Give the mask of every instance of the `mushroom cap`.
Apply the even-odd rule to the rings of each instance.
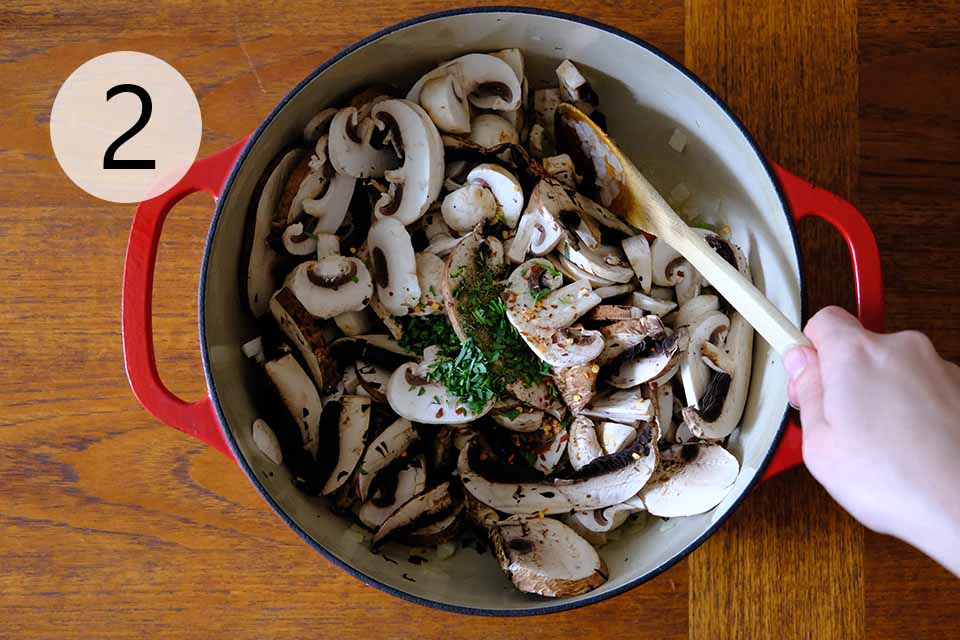
[[[352,474],[363,452],[370,421],[370,398],[357,395],[343,395],[340,400],[339,437],[339,449],[337,463],[322,490],[323,495],[331,494],[346,482]]]
[[[640,292],[635,292],[631,294],[631,303],[638,308],[659,316],[663,316],[670,312],[678,306],[675,302],[662,300]]]
[[[465,341],[470,337],[465,332],[462,325],[459,300],[455,293],[461,284],[477,275],[481,256],[487,269],[495,271],[503,264],[503,245],[494,237],[484,237],[479,226],[476,230],[462,238],[447,257],[443,290],[448,319],[454,331],[460,339]]]
[[[465,94],[456,75],[446,74],[429,79],[422,85],[419,97],[419,102],[439,130],[444,132],[456,134],[463,134],[471,132],[470,108]]]
[[[520,183],[514,175],[502,167],[495,164],[485,163],[474,167],[467,175],[468,183],[480,185],[490,190],[495,198],[507,226],[514,229],[517,225],[523,206],[524,195]]]
[[[347,107],[337,112],[331,121],[328,137],[328,153],[330,161],[336,172],[357,178],[383,177],[387,170],[397,166],[398,160],[392,149],[388,145],[381,148],[371,146],[371,139],[376,127],[373,120],[367,116],[361,119],[358,109],[354,107]]]
[[[432,121],[419,105],[406,100],[392,99],[377,103],[370,113],[380,130],[388,130],[393,143],[404,159],[401,168],[387,170],[384,175],[391,186],[387,193],[382,194],[374,209],[375,216],[379,219],[387,217],[396,219],[405,224],[409,224],[420,218],[438,197],[444,179],[444,152],[439,133]]]
[[[394,371],[387,386],[387,399],[394,412],[409,420],[423,424],[458,424],[472,421],[488,413],[493,408],[494,398],[479,412],[474,412],[467,404],[459,401],[441,384],[427,381],[425,368],[415,363],[409,363],[400,367]]]
[[[394,316],[404,316],[419,303],[421,293],[416,268],[416,260],[410,234],[397,218],[382,218],[371,226],[367,242],[378,298],[384,307]]]
[[[558,520],[551,518],[542,519],[508,520],[496,524],[490,531],[491,541],[502,570],[520,591],[549,597],[563,597],[579,595],[595,589],[606,581],[608,569],[595,549],[572,529]]]
[[[419,79],[407,94],[407,100],[419,101],[422,88],[425,82],[441,75],[454,75],[459,81],[463,91],[474,105],[481,108],[502,111],[511,111],[519,105],[522,92],[521,84],[510,65],[498,58],[488,54],[471,53],[442,64]]]
[[[441,210],[444,222],[452,229],[461,233],[468,232],[485,220],[495,218],[497,211],[497,201],[492,191],[482,184],[476,183],[469,183],[446,195],[442,203]]]
[[[373,285],[369,271],[360,259],[337,256],[330,256],[317,261],[307,261],[297,266],[286,279],[285,286],[290,289],[307,311],[318,318],[327,319],[347,311],[360,311],[367,305],[373,292]]]
[[[691,443],[669,447],[661,452],[661,465],[640,493],[640,497],[651,515],[663,517],[691,516],[706,512],[718,505],[729,492],[739,475],[739,464],[736,458],[719,444]]]
[[[309,255],[315,253],[317,246],[316,236],[310,230],[306,228],[304,222],[295,222],[287,227],[284,231],[282,237],[283,246],[286,251],[292,255],[299,256]]]
[[[572,367],[554,368],[553,377],[562,399],[572,413],[577,414],[590,403],[596,392],[596,382],[600,367],[593,362]]]

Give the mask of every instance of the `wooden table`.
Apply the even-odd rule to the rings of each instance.
[[[596,606],[539,620],[477,619],[433,611],[396,600],[336,570],[302,544],[269,510],[235,466],[221,455],[159,424],[138,407],[125,381],[118,330],[121,265],[132,208],[98,202],[72,186],[53,159],[47,125],[52,99],[64,78],[86,59],[111,50],[136,49],[166,58],[188,78],[201,100],[205,129],[201,155],[217,151],[251,130],[289,88],[330,54],[361,37],[392,22],[451,5],[421,0],[265,4],[168,2],[157,7],[117,0],[72,3],[8,2],[0,11],[0,121],[4,126],[0,152],[0,407],[0,638],[216,637],[463,638],[590,637],[676,638],[887,638],[960,637],[960,582],[900,542],[864,531],[799,468],[759,487],[726,526],[691,557],[652,582]],[[630,4],[596,1],[578,4],[575,11],[640,35],[685,62],[733,106],[772,159],[859,204],[875,230],[883,258],[890,330],[913,327],[927,331],[945,356],[960,360],[960,161],[960,22],[957,2],[798,0],[790,1],[650,0]],[[212,205],[198,194],[180,205],[168,223],[161,251],[154,316],[163,377],[184,397],[203,394],[195,321],[198,266]],[[814,221],[801,226],[813,309],[831,302],[852,305],[847,259],[835,232]]]

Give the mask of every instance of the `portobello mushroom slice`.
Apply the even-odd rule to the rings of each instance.
[[[326,482],[322,491],[322,495],[329,495],[345,484],[352,474],[363,452],[370,423],[370,398],[357,395],[343,395],[340,400],[339,437],[338,447],[339,451],[336,466]]]
[[[661,465],[639,495],[650,514],[662,517],[691,516],[706,512],[718,505],[729,492],[739,475],[739,462],[720,444],[690,443],[670,446],[661,452]]]
[[[318,389],[322,392],[330,390],[336,383],[336,366],[322,333],[322,323],[307,311],[290,289],[282,287],[270,298],[269,309],[279,327],[299,353]]]
[[[494,525],[490,531],[490,539],[501,568],[505,574],[521,592],[550,597],[563,597],[579,595],[596,588],[605,582],[609,573],[605,564],[595,549],[572,529],[558,520],[551,518],[520,520],[508,519]]]
[[[483,503],[505,513],[531,513],[558,514],[576,510],[596,509],[623,502],[638,492],[651,476],[656,465],[657,452],[650,426],[646,425],[633,446],[616,454],[599,457],[568,477],[546,478],[534,472],[519,479],[501,476],[506,471],[504,465],[490,461],[491,454],[475,438],[462,450],[458,462],[459,473],[465,489]]]
[[[450,514],[435,522],[426,525],[420,528],[398,536],[403,543],[412,546],[433,546],[454,540],[462,530],[466,519],[464,505],[462,501],[456,504]]]
[[[619,356],[611,365],[618,368],[608,381],[610,385],[623,389],[629,389],[662,376],[674,366],[685,352],[687,345],[687,336],[686,329],[682,328],[668,335],[666,332],[658,336],[648,336],[644,342],[632,347]]]
[[[387,518],[406,502],[423,492],[425,488],[427,476],[422,456],[411,462],[408,466],[398,471],[395,482],[390,483],[390,487],[382,487],[379,494],[375,492],[360,507],[357,512],[358,519],[366,526],[372,529],[378,529]]]
[[[380,403],[387,403],[385,392],[391,373],[382,367],[358,360],[355,364],[357,376],[360,387],[356,392],[360,395],[365,395],[370,397],[374,401]]]
[[[357,479],[357,492],[361,500],[366,500],[371,486],[378,472],[406,453],[408,447],[419,438],[410,421],[400,418],[387,427],[384,431],[371,441],[360,461]]]
[[[558,368],[554,369],[553,378],[563,401],[572,413],[576,414],[583,410],[592,400],[595,394],[597,377],[600,370],[600,366],[592,362],[572,367]]]
[[[300,429],[304,447],[315,460],[317,458],[319,442],[319,428],[323,407],[320,396],[313,382],[291,353],[286,353],[264,364],[265,372],[278,393],[289,414]]]
[[[458,502],[451,490],[450,482],[448,481],[426,492],[413,498],[404,504],[386,519],[374,535],[372,544],[375,549],[384,543],[388,537],[401,535],[405,532],[414,531],[446,517],[457,506]]]
[[[612,363],[630,351],[643,345],[649,337],[657,337],[665,335],[666,330],[660,318],[656,316],[643,316],[645,317],[633,318],[618,321],[599,329],[604,340],[604,347],[597,360],[597,364],[602,366]]]

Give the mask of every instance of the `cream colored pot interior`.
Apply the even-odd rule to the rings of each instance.
[[[271,498],[303,532],[345,564],[395,590],[444,605],[500,611],[550,608],[596,598],[622,589],[674,559],[699,538],[739,499],[772,446],[787,405],[785,376],[777,357],[757,338],[750,395],[738,437],[731,448],[742,464],[741,478],[727,499],[711,513],[664,523],[658,519],[600,549],[611,573],[609,581],[596,591],[560,602],[521,594],[505,579],[491,555],[464,548],[446,562],[433,559],[417,567],[407,562],[408,549],[388,546],[385,552],[397,565],[369,552],[345,520],[329,513],[322,501],[298,494],[284,469],[279,471],[255,449],[249,429],[257,414],[253,398],[264,391],[253,386],[254,373],[239,347],[257,333],[239,291],[243,234],[248,205],[258,179],[269,160],[298,135],[304,125],[317,111],[356,89],[376,82],[407,86],[436,63],[467,52],[519,47],[525,51],[532,88],[555,82],[553,70],[563,58],[571,58],[583,70],[600,96],[613,135],[661,191],[668,192],[680,181],[693,193],[690,203],[710,217],[718,216],[731,227],[733,240],[748,253],[756,283],[790,319],[800,322],[799,268],[792,235],[777,191],[753,148],[731,118],[683,72],[636,43],[608,31],[555,16],[502,12],[448,15],[403,27],[351,51],[316,76],[285,104],[256,139],[226,192],[208,251],[203,299],[205,336],[212,389],[239,450]],[[666,144],[675,127],[687,132],[690,141],[681,155]],[[324,562],[305,551],[305,562]]]

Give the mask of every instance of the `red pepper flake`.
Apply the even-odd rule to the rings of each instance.
[[[466,409],[463,407],[458,407],[455,411],[456,414],[461,416],[466,414]]]
[[[441,408],[440,407],[435,415],[435,417],[438,419],[442,418],[444,414],[444,411],[442,407]]]
[[[565,435],[561,436],[559,441],[562,443],[568,441],[569,437],[569,435],[567,434],[563,434]]]

